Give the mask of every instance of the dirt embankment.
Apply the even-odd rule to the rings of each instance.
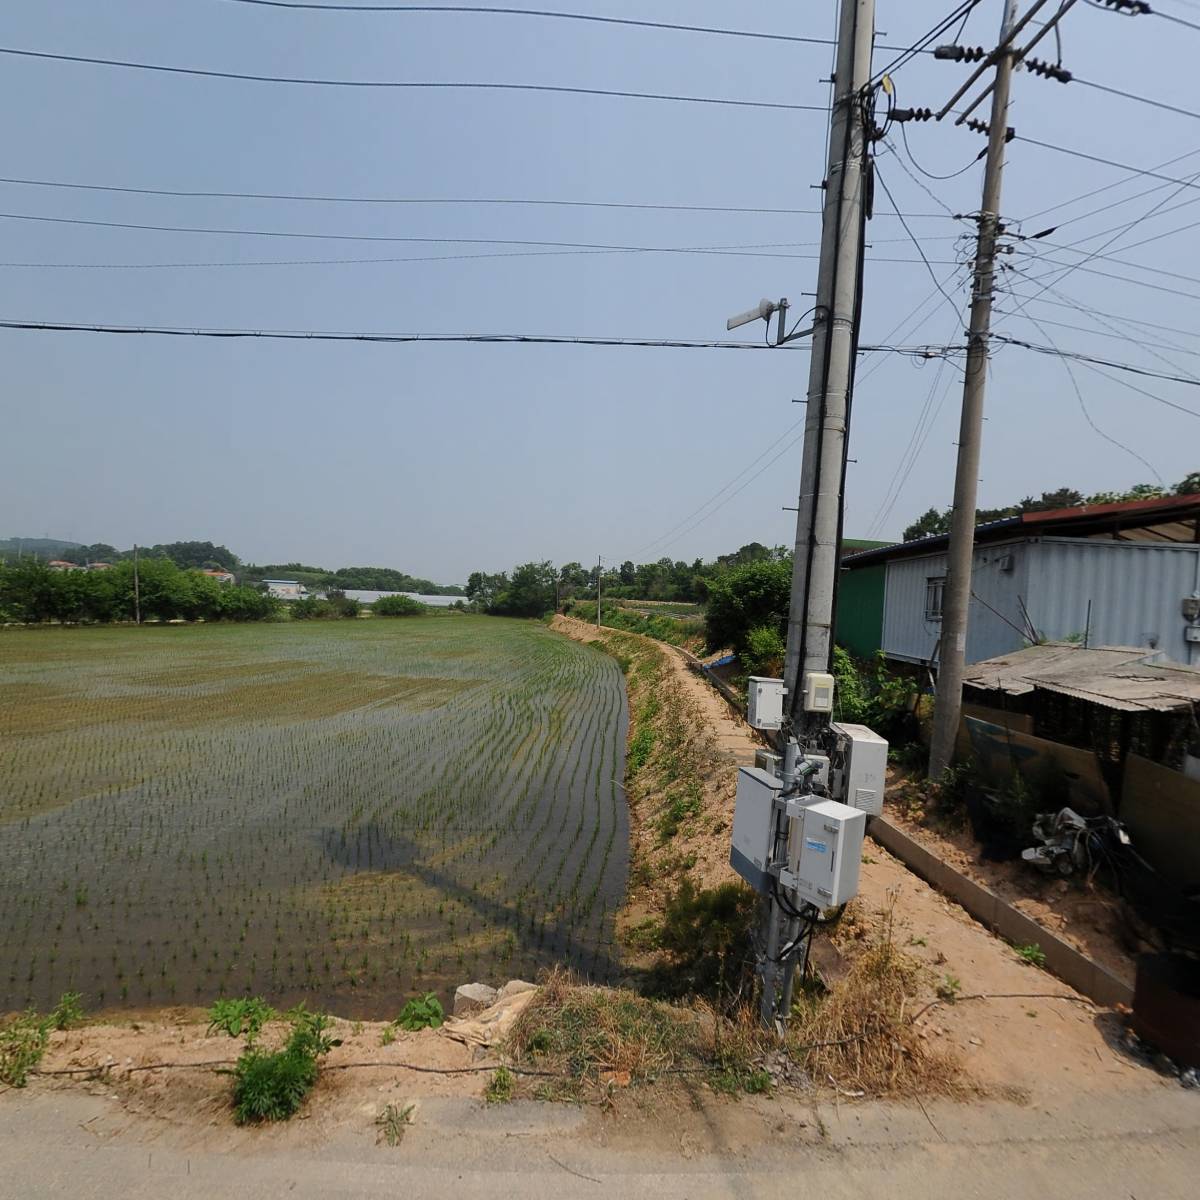
[[[551,627],[577,641],[593,644],[616,657],[625,671],[631,709],[625,783],[631,819],[631,885],[625,913],[625,927],[661,910],[670,894],[663,881],[670,878],[676,887],[687,876],[698,888],[713,887],[737,878],[728,863],[730,830],[736,786],[736,765],[753,763],[755,749],[765,743],[733,714],[722,697],[689,669],[677,649],[641,635],[595,626],[570,617],[556,616]]]

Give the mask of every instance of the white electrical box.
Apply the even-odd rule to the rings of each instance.
[[[758,891],[765,892],[769,885],[768,869],[774,832],[775,800],[782,788],[782,782],[769,772],[758,768],[739,767],[737,779],[737,788],[730,857],[730,862],[737,873]]]
[[[750,676],[748,682],[748,722],[752,727],[762,730],[778,730],[782,727],[784,697],[786,693],[783,680],[764,677]]]
[[[828,799],[807,807],[803,813],[798,858],[791,867],[792,879],[787,881],[794,889],[799,898],[823,909],[839,907],[857,893],[866,820],[865,812]]]
[[[835,681],[832,674],[821,672],[809,672],[804,675],[803,686],[804,712],[827,713],[832,711],[833,707]]]
[[[888,742],[864,725],[833,723],[831,729],[834,741],[831,758],[830,791],[834,798],[849,806],[873,815],[881,814],[886,778]]]

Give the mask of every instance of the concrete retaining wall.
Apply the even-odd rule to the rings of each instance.
[[[1015,945],[1037,944],[1046,956],[1046,969],[1079,992],[1101,1005],[1111,1007],[1120,1004],[1132,1007],[1133,987],[1018,910],[987,888],[964,875],[905,833],[885,817],[873,816],[868,819],[868,835],[903,862],[919,876],[959,903],[973,917],[998,935]]]

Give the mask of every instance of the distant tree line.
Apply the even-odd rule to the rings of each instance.
[[[1200,493],[1200,471],[1191,473],[1173,487],[1164,487],[1153,484],[1138,484],[1124,492],[1100,492],[1087,495],[1068,487],[1042,493],[1037,499],[1029,495],[1017,503],[1005,507],[976,510],[976,525],[1029,513],[1089,505],[1096,505],[1157,498],[1172,495],[1187,495]],[[952,508],[941,510],[930,508],[903,531],[902,538],[907,541],[950,532]]]
[[[270,619],[280,611],[280,603],[257,588],[221,583],[197,569],[181,569],[168,558],[140,558],[136,566],[132,560],[120,560],[107,570],[56,570],[33,558],[0,565],[0,619],[33,624],[51,621],[70,623],[102,623],[134,621],[139,611],[142,621],[246,621]]]
[[[99,562],[113,564],[135,558],[135,549],[119,550],[106,542],[83,545],[55,541],[51,539],[10,539],[0,542],[0,553],[7,560],[30,557],[43,560],[59,560],[81,566]],[[137,547],[138,559],[165,559],[182,569],[216,569],[235,573],[241,568],[241,560],[225,546],[205,541],[188,541]]]
[[[475,608],[497,615],[538,616],[571,599],[595,599],[598,574],[603,598],[616,599],[705,603],[712,581],[737,566],[757,562],[790,563],[790,550],[780,546],[770,548],[753,541],[730,554],[722,555],[709,562],[697,558],[690,563],[666,558],[638,565],[630,561],[611,566],[584,568],[580,562],[569,562],[557,568],[549,561],[525,563],[509,572],[493,573],[473,572],[467,581],[466,595]]]
[[[241,583],[254,584],[268,578],[296,579],[312,589],[351,589],[414,592],[430,595],[465,596],[465,590],[459,585],[442,585],[387,567],[345,567],[332,570],[296,562],[261,566],[245,563],[226,546],[208,541],[185,541],[137,547],[139,560],[165,559],[182,569],[204,569],[223,570],[237,575]],[[82,545],[49,539],[9,539],[0,540],[0,559],[9,562],[30,558],[37,560],[59,560],[81,566],[99,562],[113,564],[134,559],[135,549],[120,550],[106,542]]]
[[[298,563],[260,565],[247,566],[244,572],[245,578],[252,581],[267,578],[280,578],[295,579],[311,588],[323,588],[412,592],[429,595],[464,596],[465,589],[457,585],[442,585],[389,568],[381,567],[346,567],[331,571],[320,567]]]

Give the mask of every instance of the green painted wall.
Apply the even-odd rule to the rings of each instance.
[[[857,657],[866,658],[872,656],[882,648],[886,563],[841,571],[837,596],[836,641]]]

